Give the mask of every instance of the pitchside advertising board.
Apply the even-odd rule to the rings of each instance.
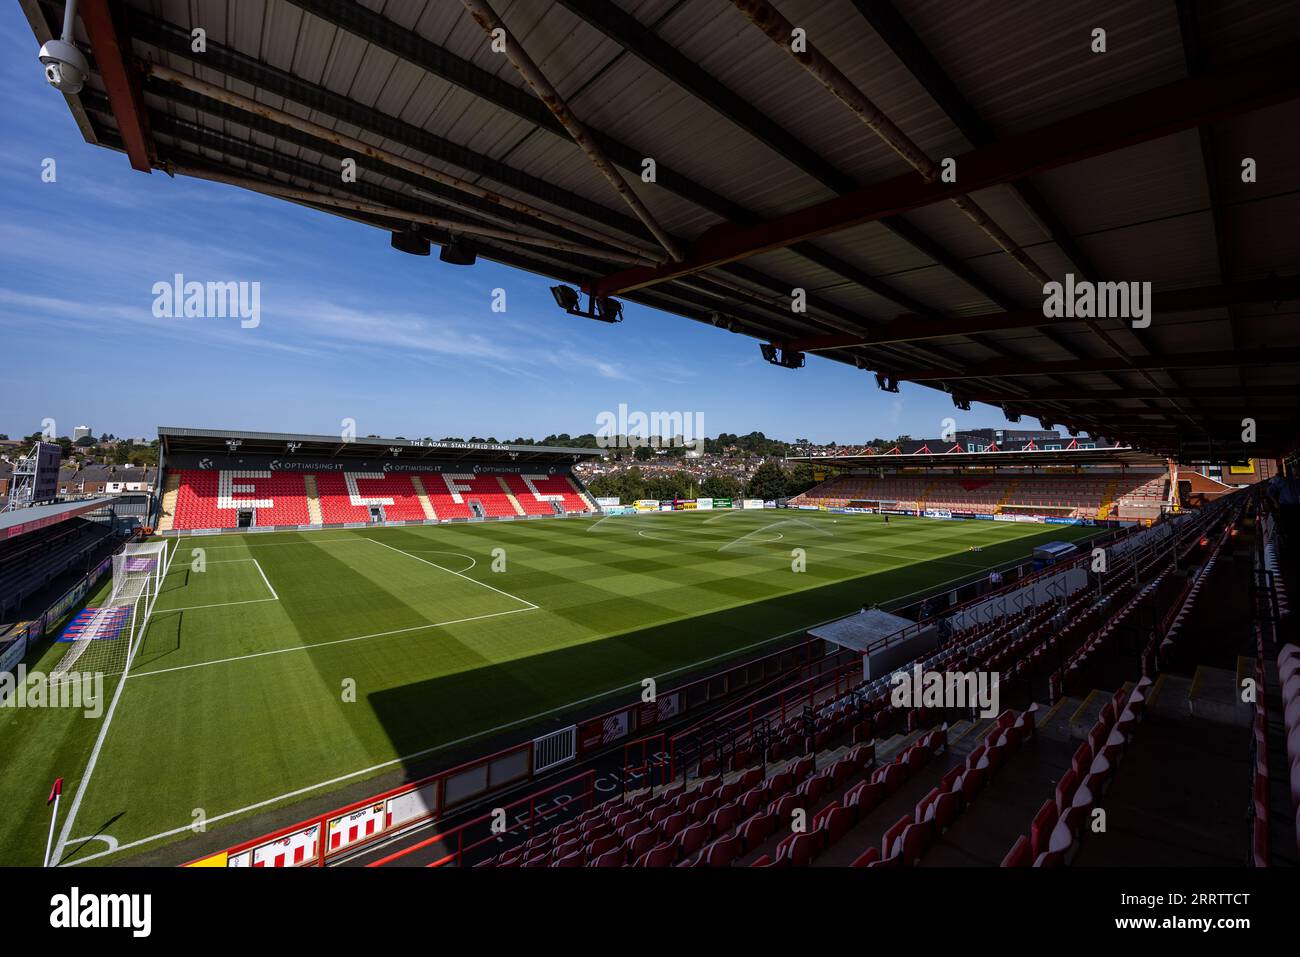
[[[427,472],[457,474],[475,474],[482,472],[556,475],[568,473],[568,467],[535,463],[523,465],[495,461],[465,460],[449,463],[413,459],[405,461],[398,459],[311,459],[304,457],[279,457],[268,455],[253,455],[237,456],[190,453],[178,453],[168,457],[167,467],[176,470],[266,470],[288,472]]]

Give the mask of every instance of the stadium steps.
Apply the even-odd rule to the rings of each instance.
[[[1111,699],[1114,692],[1094,688],[1083,698],[1069,715],[1068,724],[1069,737],[1075,740],[1086,740],[1105,706]],[[1125,682],[1122,687],[1126,693],[1131,693],[1133,686],[1133,682]]]
[[[991,779],[975,801],[965,807],[962,813],[943,834],[939,835],[920,863],[924,866],[997,866],[1041,806],[1044,796],[1052,793],[1061,776],[1070,766],[1076,744],[1061,734],[1045,735],[1042,729],[1051,722],[1040,718],[1039,731],[1013,754]]]
[[[1174,718],[1180,718],[1189,714],[1189,701],[1192,683],[1192,677],[1162,672],[1155,680],[1147,699],[1148,712]]]
[[[504,476],[497,474],[496,479],[502,491],[505,495],[518,516],[524,516],[526,513],[513,492],[508,485]]]
[[[1188,693],[1188,708],[1191,715],[1211,721],[1242,727],[1250,727],[1254,711],[1253,705],[1242,701],[1241,680],[1254,674],[1254,658],[1239,657],[1236,671],[1204,665],[1196,667]]]
[[[1003,495],[994,508],[994,513],[1000,513],[1005,505],[1012,497],[1015,491],[1020,483],[1020,479],[1012,479],[1008,485]]]
[[[584,485],[579,482],[574,476],[570,475],[566,477],[570,485],[578,496],[582,498],[591,512],[601,512],[594,499]]]
[[[168,474],[164,484],[164,490],[159,521],[157,531],[163,532],[173,530],[177,500],[179,496],[180,484],[180,474],[173,472]]]
[[[416,474],[412,474],[411,480],[417,494],[417,498],[425,515],[427,520],[437,520],[437,516],[432,504],[424,487],[421,477]]]
[[[937,784],[944,770],[940,756],[891,795],[837,845],[816,861],[817,866],[835,866],[837,862],[847,865],[862,852],[844,846],[845,842],[857,840],[855,833],[860,829],[876,828],[874,840],[878,844],[885,830],[897,820],[901,812],[889,813],[895,807],[910,809]],[[926,729],[904,734],[900,733],[875,743],[875,761],[872,769],[891,763],[905,750],[934,729]],[[779,843],[791,834],[790,821],[778,821],[777,831],[765,841],[747,848],[732,866],[748,866],[765,856],[774,860]],[[845,794],[861,781],[870,779],[870,772],[853,775],[840,786],[830,789],[813,805],[807,807],[806,821],[810,828],[816,814],[832,804],[840,803]],[[815,761],[815,770],[827,769],[853,749],[849,746],[820,752]],[[830,856],[837,851],[848,858],[842,862],[833,861]],[[769,769],[768,777],[778,772]],[[787,767],[794,766],[795,758]],[[910,802],[905,799],[912,794]]]
[[[1097,519],[1106,519],[1114,508],[1116,504],[1117,481],[1113,480],[1108,483],[1102,497],[1102,502],[1098,510]]]
[[[324,525],[317,484],[316,477],[313,473],[306,473],[303,477],[306,493],[308,514],[312,525],[320,526]]]
[[[1242,866],[1250,846],[1248,808],[1251,759],[1249,730],[1203,720],[1186,713],[1169,714],[1161,707],[1151,707],[1100,803],[1106,809],[1106,832],[1086,835],[1072,864],[1078,866]],[[1171,703],[1177,696],[1167,683],[1159,698]]]
[[[925,502],[942,480],[936,478],[928,483],[917,498],[916,503],[917,512],[923,510],[925,506]]]
[[[971,754],[983,743],[987,733],[997,724],[993,718],[980,718],[973,723],[963,720],[948,726],[946,743],[927,763],[873,809],[842,837],[815,859],[814,866],[849,866],[869,848],[881,848],[884,835],[904,818],[915,819],[917,804],[934,790],[943,788],[943,777],[964,766]],[[877,768],[889,763],[900,753],[935,730],[927,729],[909,735],[893,753],[882,756],[878,748]]]

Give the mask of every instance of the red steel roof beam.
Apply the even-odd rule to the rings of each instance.
[[[1047,327],[1076,320],[1046,317],[1040,308],[949,319],[931,319],[913,316],[901,316],[866,334],[826,334],[793,339],[780,344],[795,351],[816,352],[848,347],[913,341],[1035,327]],[[1152,312],[1169,313],[1195,311],[1252,303],[1276,303],[1300,299],[1300,275],[1152,293]]]
[[[683,260],[658,267],[636,267],[587,284],[586,292],[605,297],[638,289],[901,213],[1169,135],[1300,97],[1300,44],[1291,43],[1255,55],[1246,62],[1168,84],[957,156],[957,183],[927,182],[914,171],[749,227],[727,222],[709,229],[691,244]]]
[[[156,153],[143,100],[140,74],[127,66],[131,40],[119,30],[107,0],[83,0],[79,8],[81,18],[90,42],[96,66],[106,89],[112,111],[117,122],[120,135],[132,168],[147,173],[151,172]]]

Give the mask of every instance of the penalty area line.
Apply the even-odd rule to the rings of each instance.
[[[376,539],[368,539],[368,540],[405,556],[421,562],[491,590],[503,596],[526,605],[531,609],[536,609],[540,607],[527,600],[504,591],[496,587],[435,563],[411,553],[394,547]]]
[[[129,677],[140,678],[163,674],[287,653],[307,651],[312,649],[384,637],[481,620],[540,609],[536,605],[528,608],[519,608],[453,620],[429,623],[388,631],[320,642],[311,643],[220,659],[210,660],[166,668],[137,671]],[[264,599],[260,601],[270,601],[273,599]]]
[[[568,711],[627,690],[642,688],[642,678],[623,685],[525,717],[389,760],[333,778],[303,787],[244,807],[206,818],[209,824],[257,810],[396,765],[420,758],[490,735],[534,722],[560,712]],[[767,638],[736,649],[683,665],[657,675],[659,680],[726,658],[730,658],[800,633],[810,628],[836,620],[841,616],[833,618]],[[113,854],[192,831],[194,824],[189,824],[120,845],[114,848],[83,857],[59,866],[75,866]],[[131,677],[139,677],[160,672],[137,672]],[[513,614],[529,609],[516,609],[496,614]],[[106,836],[96,837],[107,842],[112,839]],[[76,844],[93,838],[80,838]]]

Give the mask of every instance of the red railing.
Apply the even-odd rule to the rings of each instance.
[[[418,825],[506,787],[533,778],[533,742],[527,741],[243,842],[190,863],[194,865],[224,862],[229,866],[324,866],[330,859]],[[832,685],[840,695],[861,681],[861,663],[855,654],[853,664],[833,667],[828,681],[817,687],[835,656],[814,657],[823,645],[820,639],[807,639],[762,656],[735,664],[657,695],[660,700],[677,696],[677,715],[813,664],[817,673],[733,713],[755,717],[776,711],[784,718],[787,709],[812,700]],[[578,758],[616,741],[584,739],[583,730],[601,728],[610,719],[627,718],[623,738],[659,722],[648,705],[625,704],[578,723]],[[1087,559],[1085,555],[1022,577],[999,588],[959,604],[872,644],[867,654],[940,617],[948,617],[966,607],[1018,588],[1040,576],[1058,573],[1067,565]],[[668,741],[670,750],[681,733]],[[762,668],[757,678],[752,677],[755,668]],[[1122,537],[1129,532],[1118,532],[1112,538]]]
[[[248,840],[190,862],[187,866],[220,864],[223,859],[227,866],[324,866],[330,859],[413,827],[506,787],[533,778],[533,742],[529,740],[428,776]],[[684,712],[808,664],[822,644],[815,638],[806,640],[699,678],[659,694],[660,699],[676,695]],[[583,744],[580,730],[604,725],[607,719],[627,716],[627,736],[642,726],[647,711],[638,703],[625,704],[579,722],[579,756],[596,750],[599,744]],[[353,838],[348,819],[359,816],[365,819]],[[401,808],[414,802],[417,812],[393,814],[393,806]],[[751,681],[747,674],[761,667],[761,677]],[[792,655],[791,664],[783,667],[780,660]],[[279,853],[286,845],[291,853]]]
[[[452,865],[462,866],[465,854],[498,840],[503,836],[524,829],[531,835],[535,821],[548,819],[555,812],[539,811],[538,804],[548,795],[559,793],[568,796],[573,782],[582,782],[583,789],[579,796],[585,811],[595,804],[595,770],[589,770],[510,803],[367,864],[366,867],[382,867],[407,856],[438,845],[446,845],[443,854],[424,866],[433,867]],[[500,830],[493,830],[492,825],[502,820],[510,821],[510,811],[523,806],[528,808],[527,816]],[[486,825],[489,833],[479,838],[469,837],[470,843],[466,844],[467,835],[474,828],[481,828]]]

